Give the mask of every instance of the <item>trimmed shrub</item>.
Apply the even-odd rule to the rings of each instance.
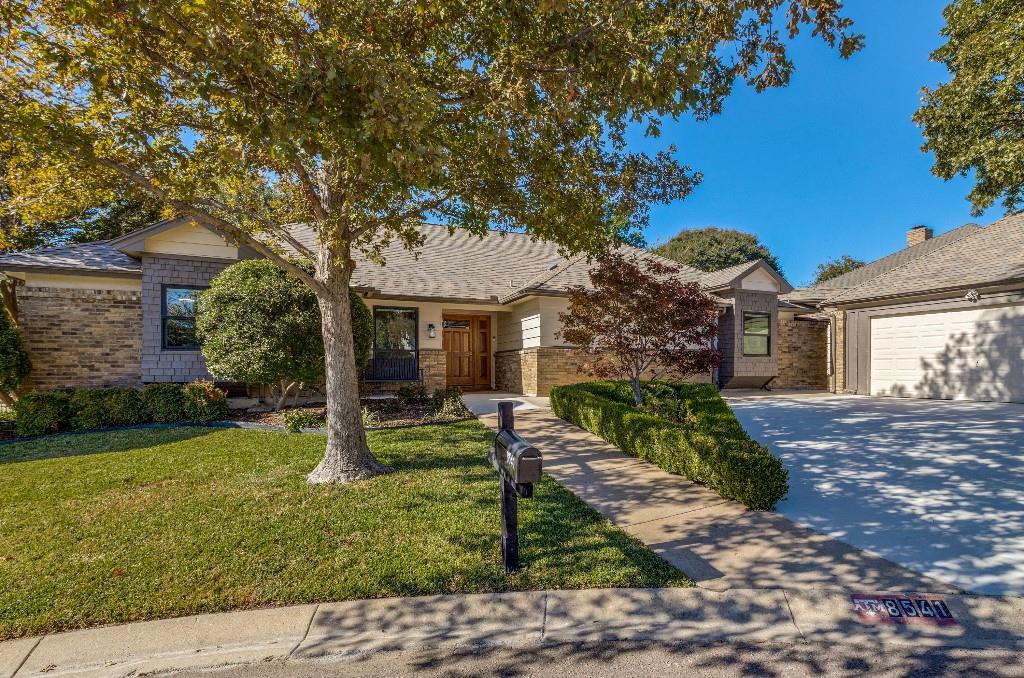
[[[650,461],[661,468],[712,488],[724,497],[737,500],[754,510],[771,510],[788,491],[788,473],[778,458],[748,436],[713,386],[698,384],[649,384],[652,401],[647,412],[634,406],[630,384],[619,382],[593,382],[552,388],[550,395],[552,409],[558,416],[599,436],[631,455]],[[670,420],[653,412],[674,415]]]
[[[200,380],[182,386],[183,393],[185,398],[185,412],[186,420],[196,422],[211,422],[226,419],[228,415],[228,410],[226,393],[215,386],[213,382]]]
[[[40,391],[27,393],[21,396],[15,404],[16,422],[16,431],[19,436],[35,436],[69,430],[71,423],[71,394],[66,391]]]
[[[426,404],[430,399],[425,387],[421,382],[400,387],[396,392],[399,402],[404,406]]]
[[[129,426],[143,423],[147,423],[151,421],[143,401],[141,391],[135,388],[111,388],[106,390],[104,399],[107,409],[107,415],[106,426]]]
[[[461,398],[462,392],[461,388],[457,386],[447,386],[446,388],[435,390],[431,398],[431,403],[436,413],[444,417],[453,418],[459,418],[466,417],[470,415]]]
[[[74,430],[83,430],[117,426],[128,426],[146,422],[148,418],[141,394],[136,388],[95,388],[77,390],[71,395],[70,404],[72,414],[71,425]]]
[[[180,385],[171,383],[155,383],[147,385],[142,391],[141,397],[149,421],[155,423],[170,423],[186,420],[186,399],[184,391]]]
[[[286,430],[292,433],[299,433],[302,428],[323,428],[325,425],[325,416],[314,411],[303,409],[292,409],[287,411],[283,415],[283,424]]]

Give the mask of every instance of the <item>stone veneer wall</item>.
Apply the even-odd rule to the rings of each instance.
[[[552,386],[592,381],[596,378],[578,370],[583,357],[575,353],[573,347],[536,347],[524,349],[503,351],[495,353],[496,388],[500,391],[525,394],[531,396],[548,396]],[[712,380],[710,374],[690,376],[686,381],[704,383],[708,383]]]
[[[780,313],[778,317],[778,376],[771,384],[771,388],[800,388],[824,390],[828,388],[827,359],[828,323],[820,320],[800,319],[790,313]]]
[[[226,261],[205,259],[145,256],[142,260],[143,277],[142,282],[143,325],[142,338],[142,381],[147,382],[184,382],[211,378],[200,350],[165,350],[162,345],[162,295],[164,286],[207,287],[211,279],[231,263]]]
[[[447,354],[443,349],[419,349],[419,360],[423,383],[427,391],[431,393],[435,390],[446,388]]]
[[[577,371],[582,358],[576,355],[570,347],[533,347],[524,349],[500,351],[495,354],[495,364],[496,386],[497,390],[534,396],[547,396],[552,386],[586,381],[593,378]]]
[[[33,368],[19,390],[137,385],[141,378],[142,328],[142,305],[140,291],[102,290],[22,286],[17,289],[20,328]]]

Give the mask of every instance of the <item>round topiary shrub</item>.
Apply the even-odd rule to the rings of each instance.
[[[209,372],[219,380],[256,384],[271,384],[279,389],[278,408],[289,390],[300,384],[316,385],[323,382],[325,368],[320,309],[315,295],[309,288],[267,260],[246,260],[230,266],[212,279],[209,288],[201,294],[196,325]],[[356,363],[361,368],[368,363],[372,345],[372,314],[356,292],[350,292]]]

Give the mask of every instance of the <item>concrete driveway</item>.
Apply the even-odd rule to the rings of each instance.
[[[782,458],[790,472],[790,493],[777,510],[796,522],[917,571],[969,591],[992,594],[1024,595],[1024,405],[795,394],[728,395],[729,403],[751,436],[767,445]]]

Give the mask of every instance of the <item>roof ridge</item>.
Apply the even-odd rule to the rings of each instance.
[[[992,224],[984,227],[971,221],[941,235],[948,234],[971,225],[977,226],[977,229],[961,238],[953,239],[920,256],[916,257],[897,265],[881,274],[848,288],[844,289],[841,293],[823,300],[822,304],[832,301],[836,301],[868,284],[890,275],[922,260],[933,256],[951,246],[965,241],[987,230]],[[926,240],[916,245],[925,245]]]
[[[847,291],[883,276],[892,271],[941,249],[948,245],[968,237],[983,227],[975,222],[967,222],[938,235],[911,246],[900,249],[883,256],[867,262],[862,266],[825,281],[807,286],[799,289],[826,291],[833,290]],[[940,240],[944,240],[942,244],[929,251],[923,251],[918,256],[914,256],[854,285],[843,286],[837,283],[845,278],[854,277],[860,272],[887,259],[895,258],[919,248],[928,247]],[[950,238],[950,236],[970,227],[974,227],[972,231],[959,238]]]

